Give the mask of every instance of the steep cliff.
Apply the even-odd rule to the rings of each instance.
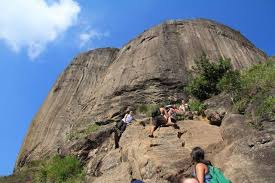
[[[261,62],[267,58],[266,54],[257,48],[237,31],[213,21],[201,19],[183,21],[179,20],[175,21],[168,21],[146,31],[128,43],[120,49],[110,48],[97,49],[81,54],[75,58],[65,71],[61,75],[53,87],[44,103],[36,115],[32,122],[17,160],[16,167],[18,170],[27,162],[45,157],[52,154],[56,153],[68,142],[67,135],[70,131],[84,127],[96,121],[106,119],[116,114],[128,106],[133,106],[137,104],[150,103],[162,101],[169,99],[178,99],[186,97],[182,88],[186,83],[195,61],[202,53],[206,53],[210,58],[215,59],[221,57],[230,58],[235,69],[242,69]]]

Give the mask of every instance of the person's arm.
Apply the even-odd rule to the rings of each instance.
[[[166,109],[164,108],[162,108],[163,113],[164,111],[164,117],[165,115],[168,119],[169,115]]]
[[[205,172],[204,167],[202,163],[198,163],[196,166],[196,176],[199,182],[200,183],[204,183],[204,175],[205,177],[204,172]]]

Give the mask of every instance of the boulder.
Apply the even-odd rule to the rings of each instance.
[[[230,112],[232,109],[232,101],[229,95],[224,93],[223,93],[209,99],[204,102],[204,105],[208,107],[207,108],[204,112],[204,114],[207,118],[209,120],[210,124],[220,126],[223,119],[226,113]]]

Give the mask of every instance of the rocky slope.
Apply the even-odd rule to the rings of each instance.
[[[79,55],[72,62],[56,82],[44,103],[33,120],[20,152],[16,167],[22,167],[26,161],[37,159],[56,152],[59,147],[63,145],[66,140],[66,134],[72,129],[87,125],[89,123],[106,118],[119,111],[126,106],[138,103],[150,103],[168,99],[168,97],[176,98],[180,98],[184,97],[182,87],[186,82],[195,60],[204,52],[211,58],[215,58],[222,57],[231,58],[233,66],[237,69],[241,69],[257,63],[267,58],[265,54],[254,46],[237,31],[213,21],[198,19],[199,20],[177,21],[169,21],[148,30],[143,33],[120,49],[109,48],[93,50]]]
[[[167,127],[165,128],[160,128],[155,134],[157,138],[148,138],[149,125],[144,127],[136,123],[127,128],[120,141],[120,149],[113,149],[109,151],[101,161],[101,163],[97,170],[103,174],[99,177],[95,177],[91,171],[90,174],[90,178],[89,182],[101,183],[102,182],[130,182],[133,178],[142,180],[149,183],[156,182],[160,183],[169,182],[176,182],[179,175],[184,172],[184,174],[190,174],[192,169],[190,157],[190,153],[195,144],[204,148],[208,147],[209,145],[218,143],[222,141],[222,139],[219,131],[219,127],[210,125],[205,121],[188,121],[177,122],[181,129],[179,130]],[[90,162],[95,161],[95,159],[91,159]],[[122,174],[118,172],[124,172]]]
[[[112,48],[97,49],[81,54],[75,58],[65,71],[61,75],[53,87],[45,101],[33,120],[17,160],[16,169],[18,170],[28,162],[48,156],[55,153],[60,153],[60,149],[66,150],[73,142],[68,141],[68,134],[74,130],[80,129],[94,122],[107,119],[116,116],[128,106],[133,106],[145,103],[151,103],[173,99],[180,99],[186,97],[182,89],[186,83],[194,65],[194,60],[198,58],[202,53],[206,53],[210,58],[215,59],[221,57],[230,58],[235,69],[242,69],[261,62],[267,58],[266,54],[257,48],[237,31],[213,21],[201,19],[183,21],[179,20],[175,21],[169,21],[152,28],[146,31],[128,43],[120,49]],[[111,133],[108,126],[103,131],[106,137],[97,146],[102,148],[104,144],[109,147],[112,143],[107,143]],[[92,156],[92,152],[82,152],[85,158]],[[129,165],[122,163],[120,166],[124,167]],[[146,176],[153,180],[155,176]],[[94,145],[92,145],[84,141],[89,147]],[[103,150],[101,156],[105,156]]]
[[[119,149],[114,149],[114,142],[112,137],[101,146],[90,150],[87,160],[88,164],[87,168],[88,176],[88,182],[94,183],[111,182],[123,182],[127,183],[134,179],[138,179],[142,180],[146,183],[170,183],[168,182],[177,183],[181,175],[190,176],[194,168],[191,162],[190,154],[192,149],[197,146],[203,147],[207,153],[207,159],[211,160],[214,165],[222,169],[227,177],[234,183],[246,183],[261,182],[270,183],[274,182],[275,178],[274,170],[275,166],[274,162],[275,142],[274,140],[275,132],[274,124],[272,127],[264,128],[261,132],[250,127],[248,121],[241,115],[228,113],[224,119],[221,127],[211,125],[205,120],[187,120],[178,122],[180,129],[174,129],[170,127],[161,128],[155,132],[156,138],[148,138],[148,124],[144,127],[137,122],[128,127],[121,137]],[[82,146],[82,150],[79,149],[73,153],[80,155],[87,146]],[[91,141],[96,141],[95,137],[91,136],[87,138]]]

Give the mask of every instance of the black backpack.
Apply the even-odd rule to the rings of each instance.
[[[151,117],[155,117],[161,115],[161,113],[158,107],[157,109],[153,110],[152,114],[151,112]]]

